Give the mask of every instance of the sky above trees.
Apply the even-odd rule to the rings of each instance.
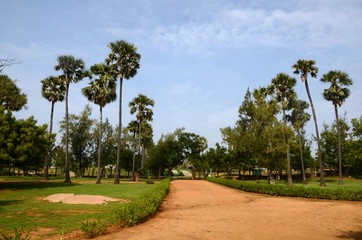
[[[40,124],[49,122],[50,105],[41,95],[41,80],[51,75],[56,75],[54,68],[58,56],[68,54],[84,60],[87,68],[96,63],[103,62],[109,52],[108,43],[123,39],[136,45],[141,56],[140,69],[134,78],[123,82],[123,121],[125,125],[135,118],[129,112],[128,103],[141,92],[155,101],[153,126],[156,142],[163,133],[169,133],[180,127],[207,138],[211,147],[217,142],[221,142],[220,128],[234,125],[247,88],[252,89],[268,85],[278,73],[284,72],[298,79],[296,90],[300,98],[307,101],[304,86],[297,75],[293,75],[292,66],[299,59],[314,59],[319,70],[318,78],[309,81],[320,129],[324,121],[329,124],[334,121],[334,112],[332,104],[324,100],[322,94],[326,86],[319,82],[323,74],[331,70],[341,70],[347,72],[354,81],[350,96],[340,110],[340,115],[347,111],[347,118],[359,117],[362,113],[362,3],[358,0],[337,1],[333,0],[233,1],[216,0],[182,1],[144,0],[134,1],[38,0],[34,1],[18,0],[12,1],[0,0],[0,57],[12,57],[21,62],[4,69],[3,73],[16,80],[17,84],[28,97],[28,109],[14,114],[25,119],[33,114]],[[82,82],[72,85],[69,96],[69,113],[79,114],[88,102],[80,90],[90,82],[85,78]],[[106,106],[102,115],[114,125],[118,123],[118,106],[117,101]],[[54,125],[56,133],[65,111],[64,102],[55,105]],[[313,133],[313,121],[306,128],[310,137]],[[94,118],[98,119],[98,110],[92,105]]]

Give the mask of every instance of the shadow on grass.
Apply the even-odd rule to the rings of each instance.
[[[0,200],[0,213],[1,211],[1,207],[9,205],[21,204],[20,203],[24,201],[22,200]]]
[[[12,190],[12,191],[28,189],[41,189],[48,188],[65,187],[69,187],[74,186],[80,184],[75,183],[55,182],[49,182],[31,181],[9,181],[5,182],[0,182],[0,190]]]
[[[360,231],[352,231],[344,232],[340,235],[336,237],[343,239],[344,239],[361,240],[362,238],[362,230]]]

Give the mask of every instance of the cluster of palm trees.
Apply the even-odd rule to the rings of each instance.
[[[297,133],[301,142],[301,136],[300,131],[304,126],[310,117],[304,110],[308,108],[308,104],[301,100],[297,100],[296,95],[293,89],[296,83],[296,80],[286,74],[280,73],[272,81],[272,85],[276,91],[278,100],[282,103],[283,120],[285,125],[287,125],[287,117],[285,112],[288,108],[293,110],[288,117]],[[330,87],[324,90],[323,95],[324,99],[332,102],[335,112],[337,126],[339,154],[338,153],[339,171],[339,184],[343,184],[340,136],[340,130],[338,114],[338,109],[346,100],[350,94],[348,87],[352,85],[352,80],[345,71],[333,70],[323,75],[320,81],[324,83],[329,83]],[[322,158],[320,139],[316,114],[309,88],[308,81],[308,77],[317,78],[318,70],[315,60],[298,60],[293,66],[294,73],[300,75],[302,82],[304,82],[312,112],[314,122],[318,151],[317,153],[320,167],[320,185],[325,186],[324,171],[324,166]],[[287,161],[288,183],[290,186],[292,183],[290,161],[290,157],[288,136],[286,134],[287,148]],[[303,178],[303,182],[306,183],[302,153],[300,148],[301,156],[301,162]]]
[[[139,64],[141,56],[137,51],[137,47],[131,43],[122,40],[109,43],[110,52],[104,62],[91,66],[89,70],[85,69],[84,61],[71,55],[64,55],[58,56],[55,70],[62,73],[58,76],[53,76],[45,78],[42,82],[42,94],[51,104],[50,133],[52,133],[54,104],[65,99],[65,118],[66,126],[65,149],[65,182],[71,183],[69,171],[69,161],[68,157],[69,147],[68,141],[69,131],[68,96],[70,83],[76,83],[88,76],[91,80],[88,86],[82,89],[82,93],[91,101],[99,106],[100,110],[100,120],[99,139],[98,160],[97,183],[101,183],[101,158],[102,116],[102,110],[106,104],[116,100],[116,82],[119,81],[119,118],[117,142],[117,156],[114,183],[118,185],[120,174],[120,152],[122,121],[122,91],[123,79],[129,79],[135,76],[141,64]],[[44,170],[44,177],[48,180],[49,153],[45,159]]]

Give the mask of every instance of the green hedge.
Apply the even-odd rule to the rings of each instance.
[[[274,185],[260,183],[240,181],[236,180],[231,180],[219,178],[207,178],[208,181],[220,184],[229,187],[245,191],[250,192],[265,194],[276,196],[302,197],[307,198],[327,199],[336,200],[362,201],[362,190],[356,190],[338,189],[316,188],[307,188],[302,186]]]
[[[139,223],[146,221],[146,220],[157,212],[164,198],[167,194],[169,190],[170,183],[170,179],[166,178],[159,183],[152,189],[148,191],[143,194],[136,200],[126,204],[122,205],[121,207],[114,211],[114,216],[119,223],[122,227],[127,226],[132,226]]]

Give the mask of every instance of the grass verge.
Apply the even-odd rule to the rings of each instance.
[[[94,184],[95,179],[72,179],[72,184],[63,183],[64,179],[55,179],[46,182],[38,178],[0,177],[0,232],[9,235],[14,232],[14,229],[23,229],[26,231],[38,232],[42,229],[47,230],[45,234],[52,235],[57,234],[65,234],[82,228],[89,229],[94,225],[92,221],[96,220],[98,225],[97,232],[101,232],[100,223],[109,223],[112,219],[111,213],[115,212],[119,207],[124,205],[117,202],[110,202],[107,204],[97,205],[75,204],[52,203],[42,200],[48,196],[57,193],[68,193],[81,194],[100,195],[117,198],[126,199],[132,202],[137,200],[146,193],[151,192],[161,183],[149,184],[142,182],[135,184],[124,182],[120,184],[114,184],[110,181],[102,180],[102,184]]]
[[[263,182],[255,181],[245,181],[233,180],[218,178],[207,178],[208,181],[220,184],[229,187],[245,191],[250,192],[265,194],[276,196],[300,197],[322,199],[339,200],[358,201],[362,201],[362,190],[355,187],[352,187],[355,189],[349,189],[345,186],[340,186],[340,188],[332,187],[323,187],[297,185],[290,186],[283,184],[279,184],[271,185]]]

